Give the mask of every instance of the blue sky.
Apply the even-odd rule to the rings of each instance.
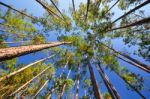
[[[27,12],[33,14],[33,16],[37,16],[37,17],[42,15],[45,11],[42,7],[42,6],[38,4],[35,0],[0,0],[1,1],[13,6],[14,7],[17,9],[27,9]],[[122,97],[122,99],[140,99],[140,98],[135,92],[127,90],[126,86],[125,88],[125,84],[115,73],[108,71],[110,70],[105,70],[109,77],[111,81],[116,88],[118,90]],[[132,71],[138,73],[142,74],[146,79],[145,86],[146,84],[147,88],[150,88],[150,75],[146,73],[141,70],[134,67],[135,66],[130,66],[130,65],[124,62],[120,61],[120,63],[124,66],[125,66]],[[19,62],[23,62],[27,64],[32,62],[45,56],[45,55],[39,53],[39,52],[35,54],[37,55],[28,55],[20,57]],[[137,48],[129,48],[123,44],[122,40],[117,39],[113,41],[114,43],[114,48],[119,49],[117,50],[123,51],[123,50],[125,47],[128,52],[131,52]],[[59,8],[60,8],[62,12],[62,8],[63,9],[67,10],[69,6],[69,4],[72,5],[72,0],[60,0],[60,3]],[[123,14],[123,12],[116,7],[115,8],[114,6],[113,11],[115,14],[113,18],[114,19],[115,19]],[[142,8],[145,12],[146,17],[150,16],[150,4]],[[94,67],[95,74],[98,81],[102,81],[101,78],[95,68]],[[75,7],[78,8],[79,4],[81,1],[81,0],[75,0]],[[134,57],[135,57],[141,61],[145,62],[143,58],[130,54]],[[143,94],[148,97],[150,96],[150,93],[147,91],[143,91]],[[102,86],[99,87],[101,87],[101,91],[104,92],[106,91],[106,87]],[[82,1],[82,2],[86,3],[88,1],[86,0],[82,0]],[[83,94],[82,90],[80,90],[80,95]],[[55,40],[52,38],[48,38],[52,41]],[[5,8],[1,6],[0,6],[0,8]],[[51,37],[53,37],[52,35]],[[148,62],[147,64],[149,64]]]

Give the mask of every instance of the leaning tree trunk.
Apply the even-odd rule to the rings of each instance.
[[[112,22],[112,24],[123,18],[129,14],[130,14],[135,11],[144,6],[150,3],[150,0],[146,0],[146,1],[134,8],[129,11],[115,20]]]
[[[65,44],[69,44],[71,42],[53,42],[45,44],[34,45],[24,46],[16,47],[4,48],[0,49],[0,62],[6,60],[14,58],[20,56],[35,52],[45,49],[49,48],[54,47]]]
[[[78,99],[79,95],[78,96],[79,92],[79,84],[80,72],[80,64],[78,64],[78,74],[76,76],[76,99]]]
[[[51,56],[38,60],[34,62],[23,67],[18,70],[11,73],[5,76],[0,78],[0,81],[5,80],[17,74],[30,67],[36,64],[44,61],[55,56],[56,55],[51,55]]]
[[[51,99],[51,96],[53,92],[54,92],[56,87],[58,83],[56,82],[52,88],[50,89],[50,93],[47,97],[47,99]],[[63,69],[61,74],[60,74],[59,78],[61,78],[68,64],[70,56],[67,58],[67,61]]]
[[[45,81],[45,82],[42,86],[36,93],[32,98],[33,99],[35,99],[37,96],[48,83],[49,80]]]
[[[143,24],[148,23],[150,22],[150,17],[146,18],[140,20],[133,23],[128,24],[124,26],[119,27],[110,29],[110,30],[105,31],[107,32],[112,31],[125,28],[131,27]]]
[[[94,94],[96,99],[103,99],[103,97],[101,93],[97,83],[96,80],[95,76],[94,75],[93,69],[91,65],[89,60],[87,60],[90,74],[91,80],[93,87]]]
[[[96,66],[98,71],[99,71],[100,74],[109,92],[113,98],[114,99],[120,99],[120,97],[117,91],[113,85],[110,81],[108,77],[105,73],[101,66],[100,62],[98,62],[98,66]]]
[[[32,16],[28,15],[25,13],[14,8],[9,5],[6,4],[2,2],[0,2],[0,5],[2,5],[17,12],[21,14],[34,20],[38,20]]]
[[[51,67],[48,67],[42,71],[30,80],[28,81],[17,89],[12,93],[9,95],[10,97],[15,95],[17,93],[28,85],[34,80],[36,79],[46,71]]]
[[[150,66],[147,65],[129,56],[130,56],[124,53],[117,51],[114,49],[110,47],[101,42],[98,42],[100,43],[109,49],[113,51],[115,56],[120,58],[119,56],[117,56],[116,54],[119,54],[120,56],[122,56],[128,59],[128,60],[130,60],[130,61],[128,61],[128,63],[132,64],[133,65],[147,72],[150,73]],[[125,59],[121,58],[123,60],[125,61]],[[127,60],[126,60],[127,63]],[[115,54],[115,53],[117,53]]]
[[[64,83],[62,89],[62,91],[59,96],[58,99],[62,99],[66,86],[66,83]],[[71,69],[70,69],[67,75],[66,81],[68,79],[71,72]]]

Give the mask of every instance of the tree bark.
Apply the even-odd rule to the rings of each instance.
[[[91,80],[93,87],[94,94],[96,99],[103,99],[103,97],[101,93],[95,78],[92,66],[91,65],[89,60],[87,60],[88,64],[88,66],[90,74]]]
[[[66,86],[66,84],[65,82],[62,88],[62,91],[58,98],[58,99],[62,99]],[[70,69],[67,75],[67,78],[65,79],[68,79],[71,72],[71,69]]]
[[[78,64],[78,74],[76,76],[76,99],[80,99],[77,97],[79,97],[78,93],[79,95],[79,84],[80,72],[80,64]]]
[[[98,71],[99,71],[100,74],[109,92],[113,98],[114,99],[121,99],[120,96],[117,91],[113,85],[110,81],[108,77],[105,73],[101,66],[100,62],[98,62],[98,66],[96,66]]]
[[[85,17],[85,22],[87,20],[89,8],[90,4],[90,0],[87,0],[87,9]]]
[[[73,11],[75,12],[75,7],[74,0],[72,0]]]
[[[104,46],[111,50],[115,53],[117,53],[114,55],[117,56],[116,54],[120,54],[119,55],[124,57],[128,59],[129,60],[131,61],[127,63],[129,63],[147,72],[150,73],[150,66],[147,65],[133,58],[128,55],[115,50],[115,49],[112,48],[108,46],[101,42],[98,43],[100,43]],[[122,59],[123,59],[123,58],[122,57]]]
[[[148,23],[150,22],[150,17],[146,18],[145,18],[130,24],[123,26],[115,28],[113,28],[109,30],[105,31],[107,32],[116,30],[126,28],[135,26],[143,24]]]
[[[48,67],[34,77],[30,80],[26,82],[26,83],[19,87],[19,88],[9,95],[10,97],[14,95],[24,88],[28,85],[34,80],[41,75],[51,67]]]
[[[42,86],[36,93],[32,98],[33,99],[37,98],[36,97],[47,84],[49,80],[45,81],[45,82]]]
[[[51,43],[44,44],[34,45],[24,46],[16,47],[4,48],[0,49],[0,62],[3,61],[17,57],[28,54],[39,51],[45,49],[49,48],[54,47],[65,44],[69,44],[71,42],[54,42],[56,43],[53,42]]]
[[[0,2],[0,5],[2,5],[17,12],[23,15],[32,19],[33,20],[37,20],[37,19],[29,15],[28,15],[25,13],[14,8],[9,5],[6,4],[2,2]]]
[[[146,1],[134,8],[129,11],[115,20],[111,23],[113,24],[124,17],[133,12],[146,5],[150,3],[150,0],[146,0]]]
[[[44,61],[55,56],[56,55],[51,55],[51,56],[44,58],[34,62],[23,67],[18,70],[11,73],[5,76],[0,78],[0,81],[6,80],[7,79],[13,76],[13,75],[17,75],[16,74],[21,72],[26,69],[36,64]]]

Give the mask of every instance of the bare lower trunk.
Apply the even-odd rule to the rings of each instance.
[[[45,69],[37,75],[30,80],[28,81],[16,90],[12,93],[8,96],[13,96],[14,95],[24,88],[28,85],[34,80],[41,75],[51,67],[48,67]]]
[[[37,98],[36,97],[41,91],[48,83],[49,80],[45,81],[45,82],[42,86],[36,93],[32,98],[33,99]]]
[[[88,61],[88,65],[90,73],[91,80],[93,87],[94,94],[96,99],[103,99],[103,97],[101,93],[95,78],[92,66],[91,67],[90,61],[86,60]]]
[[[135,11],[144,6],[150,3],[150,0],[146,0],[146,1],[134,8],[129,11],[115,20],[112,22],[112,24],[116,22],[129,14],[130,14]]]
[[[120,97],[114,86],[113,86],[108,77],[104,72],[104,71],[101,66],[100,63],[101,62],[98,62],[98,66],[96,66],[98,71],[99,71],[100,74],[109,92],[113,98],[114,99],[120,99]]]
[[[34,45],[24,46],[16,47],[4,48],[0,49],[0,61],[2,61],[14,58],[20,56],[28,54],[39,51],[45,49],[58,46],[64,44],[68,44],[71,42],[54,42],[56,43],[53,42],[51,43],[44,44]]]
[[[21,14],[34,20],[35,20],[37,19],[33,17],[29,15],[28,15],[25,13],[14,8],[2,2],[0,2],[0,4],[4,6],[17,12]]]
[[[26,69],[36,64],[44,61],[55,56],[56,55],[52,55],[46,58],[41,59],[37,61],[27,65],[23,67],[18,70],[11,73],[5,76],[0,78],[0,81],[5,80],[9,78],[14,75],[16,75],[16,74],[21,72]]]
[[[147,65],[135,59],[124,53],[117,51],[114,49],[108,46],[101,42],[98,43],[100,43],[109,49],[113,51],[115,56],[121,58],[116,54],[120,54],[119,55],[124,57],[128,59],[129,60],[131,61],[128,61],[128,64],[129,63],[147,72],[150,73],[150,66]],[[126,60],[127,63],[127,61],[127,60],[122,58],[120,59],[125,60]]]

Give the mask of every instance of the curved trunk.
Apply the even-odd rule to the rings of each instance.
[[[115,54],[114,53],[115,56],[121,58],[119,56],[117,55],[115,55],[118,54],[121,56],[122,56],[128,59],[129,61],[130,59],[130,63],[128,60],[128,64],[129,63],[147,72],[150,73],[150,66],[147,65],[133,58],[128,55],[115,50],[115,49],[112,48],[108,46],[101,42],[98,43],[100,43],[106,47],[111,50],[115,53],[117,53]],[[120,59],[126,60],[122,58]],[[127,63],[127,60],[126,61]]]
[[[58,99],[62,99],[66,86],[66,84],[65,82],[62,88],[62,91],[58,98]],[[70,69],[67,75],[67,78],[65,79],[68,79],[71,72],[71,69]]]
[[[57,86],[57,81],[51,89],[50,88],[50,93],[47,97],[47,99],[51,99],[51,95],[55,90],[55,86]],[[63,69],[61,74],[60,74],[59,78],[61,78],[63,73],[64,73],[64,71],[66,68],[68,64],[70,56],[69,56],[65,65]]]
[[[109,92],[113,98],[114,99],[121,99],[120,96],[115,88],[110,81],[108,77],[105,73],[100,64],[100,62],[98,62],[98,66],[96,66],[98,71],[99,71],[100,74]]]
[[[14,8],[9,5],[6,4],[2,2],[0,2],[0,5],[2,5],[17,12],[21,14],[34,20],[35,20],[37,19],[33,17],[29,15],[28,15],[25,13]]]
[[[79,94],[78,96],[79,90],[79,84],[80,72],[80,64],[78,64],[78,74],[76,76],[76,99],[78,99],[78,98]]]
[[[36,79],[46,71],[51,67],[48,67],[34,77],[32,79],[28,81],[16,90],[12,93],[8,96],[13,96],[14,95],[24,88],[28,85],[34,80]]]
[[[41,5],[42,5],[43,8],[47,10],[47,13],[48,11],[51,15],[55,14],[54,15],[63,20],[61,17],[54,12],[45,4],[44,3],[42,0],[35,0]]]
[[[116,22],[129,14],[133,12],[146,5],[150,3],[150,0],[146,0],[146,1],[134,8],[129,11],[115,20],[112,22],[112,24]]]
[[[39,51],[45,49],[58,46],[64,44],[68,44],[71,42],[51,42],[53,43],[42,44],[36,45],[32,45],[24,46],[16,47],[4,48],[0,49],[0,62],[3,61],[17,57],[28,54]]]
[[[96,99],[103,99],[103,97],[101,93],[95,78],[94,74],[93,69],[89,61],[87,60],[90,74],[91,80],[93,87],[94,94]]]
[[[5,80],[9,78],[14,75],[16,75],[16,74],[21,72],[26,69],[36,64],[44,61],[55,56],[56,55],[52,55],[46,58],[44,58],[40,60],[34,62],[23,67],[18,70],[11,73],[5,76],[0,78],[0,81]]]
[[[37,98],[36,97],[41,91],[48,83],[49,80],[45,81],[45,82],[42,86],[36,93],[32,98],[33,99]]]
[[[139,25],[143,24],[148,23],[150,22],[150,17],[146,18],[145,18],[130,24],[123,26],[115,28],[113,28],[109,30],[105,31],[107,32],[120,29],[126,28]]]

